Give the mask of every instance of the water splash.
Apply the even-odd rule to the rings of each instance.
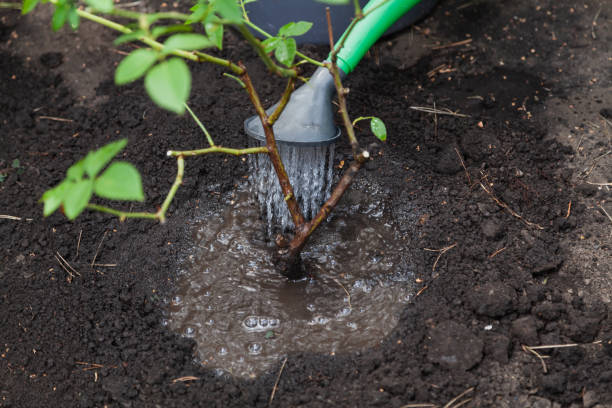
[[[279,144],[278,149],[299,205],[306,219],[310,219],[315,216],[323,202],[329,198],[331,191],[333,176],[334,145],[300,147],[292,145]],[[293,226],[292,220],[279,185],[275,171],[267,154],[249,155],[249,164],[251,176],[251,189],[256,195],[265,218],[268,224],[268,232],[270,236],[276,225],[283,231],[290,230]],[[254,141],[257,145],[264,142]]]

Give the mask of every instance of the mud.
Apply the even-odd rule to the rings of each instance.
[[[117,89],[112,83],[113,67],[124,56],[111,45],[112,35],[85,22],[79,33],[50,33],[46,6],[31,16],[0,10],[0,196],[0,405],[10,407],[63,406],[97,407],[274,406],[400,407],[418,402],[443,406],[462,393],[468,407],[605,407],[611,405],[612,357],[610,299],[610,177],[612,166],[609,113],[612,108],[610,67],[610,3],[605,1],[445,1],[415,28],[381,42],[347,79],[352,116],[377,114],[387,123],[389,137],[360,175],[385,205],[384,216],[393,222],[414,275],[415,295],[383,342],[359,352],[288,351],[282,373],[280,362],[251,380],[223,374],[199,364],[196,341],[176,334],[163,324],[165,301],[175,296],[185,255],[194,242],[189,234],[199,216],[222,213],[228,206],[222,198],[232,193],[248,174],[246,163],[231,157],[218,156],[187,160],[186,176],[165,225],[133,220],[124,222],[91,212],[71,223],[58,214],[43,220],[37,198],[62,179],[68,166],[91,149],[123,136],[130,141],[121,159],[133,162],[142,173],[147,202],[132,206],[132,211],[151,210],[160,205],[174,178],[175,163],[164,155],[167,150],[203,147],[204,139],[193,123],[158,110],[149,102],[140,84]],[[241,148],[249,144],[241,128],[244,119],[254,114],[240,88],[215,67],[193,66],[194,88],[190,103],[218,143]],[[224,56],[245,61],[267,107],[277,101],[284,81],[267,76],[261,63],[228,31]],[[336,148],[335,178],[345,169],[351,148],[344,141]],[[364,146],[376,142],[365,127],[357,130]],[[55,259],[61,254],[79,274],[70,275]],[[328,53],[325,48],[306,47],[305,52],[322,59]],[[569,345],[532,350],[548,357],[542,360],[523,346]],[[430,114],[410,107],[434,107],[446,113]],[[348,194],[363,194],[358,183]],[[328,289],[341,292],[335,282]]]

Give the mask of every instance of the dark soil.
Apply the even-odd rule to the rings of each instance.
[[[611,3],[604,1],[447,1],[419,26],[380,43],[349,78],[351,115],[377,114],[388,124],[389,141],[361,175],[380,184],[392,218],[401,225],[421,289],[403,313],[396,330],[378,347],[358,353],[329,355],[289,354],[271,406],[399,407],[416,402],[442,405],[469,388],[467,407],[609,407],[612,402],[612,334],[610,236],[609,186],[610,178],[610,89]],[[117,88],[112,83],[113,66],[123,57],[112,47],[112,34],[85,22],[78,33],[51,34],[48,8],[25,18],[11,11],[0,11],[0,174],[0,213],[21,219],[0,218],[0,407],[70,406],[97,407],[267,406],[279,369],[249,381],[220,376],[194,362],[194,342],[169,332],[161,323],[164,298],[171,293],[181,249],[193,215],[222,206],[220,197],[244,178],[247,168],[241,160],[220,156],[187,160],[186,179],[170,209],[166,225],[132,219],[122,223],[106,214],[86,213],[73,223],[57,213],[44,220],[38,198],[61,179],[69,165],[92,149],[123,136],[130,140],[123,156],[142,171],[147,202],[132,209],[151,209],[161,203],[175,175],[175,164],[164,155],[167,150],[203,147],[205,140],[191,121],[154,108],[140,85]],[[214,66],[193,66],[194,86],[190,103],[218,141],[227,146],[247,145],[241,122],[253,112],[240,89]],[[269,78],[254,56],[230,34],[224,54],[234,59],[242,56],[268,106],[278,97],[283,81]],[[435,106],[471,116],[431,115],[409,108]],[[529,351],[521,346],[573,344],[572,347]],[[61,254],[79,274],[71,277],[56,260]],[[342,144],[337,161],[349,159],[350,148]],[[325,57],[325,48],[306,48],[314,56]],[[374,143],[364,127],[363,144]]]

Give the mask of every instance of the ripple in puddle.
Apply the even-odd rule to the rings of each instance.
[[[302,255],[315,278],[291,283],[275,270],[271,257],[272,245],[264,239],[265,225],[259,220],[257,204],[241,191],[237,198],[221,217],[209,217],[196,224],[193,231],[194,249],[187,257],[186,273],[179,275],[176,293],[169,303],[167,324],[171,329],[197,341],[199,359],[206,366],[226,371],[236,376],[252,377],[274,366],[280,358],[290,352],[301,351],[324,353],[355,351],[375,346],[396,326],[399,313],[414,293],[412,274],[401,266],[405,241],[399,240],[394,227],[385,221],[381,205],[363,202],[371,194],[359,194],[354,204],[349,195],[335,213],[333,219],[321,226]]]

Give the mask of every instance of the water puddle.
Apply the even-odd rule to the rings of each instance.
[[[271,258],[272,244],[266,238],[267,225],[259,217],[259,206],[245,191],[237,192],[222,216],[209,216],[196,223],[193,229],[194,250],[187,254],[183,272],[178,279],[176,293],[169,303],[166,323],[171,329],[196,340],[201,364],[242,377],[252,377],[273,367],[286,353],[298,351],[329,353],[362,350],[376,345],[394,328],[401,310],[414,294],[413,277],[403,256],[405,241],[401,240],[392,225],[385,222],[382,205],[368,202],[378,194],[352,191],[336,211],[332,219],[322,225],[303,255],[314,278],[290,283],[275,270]]]

